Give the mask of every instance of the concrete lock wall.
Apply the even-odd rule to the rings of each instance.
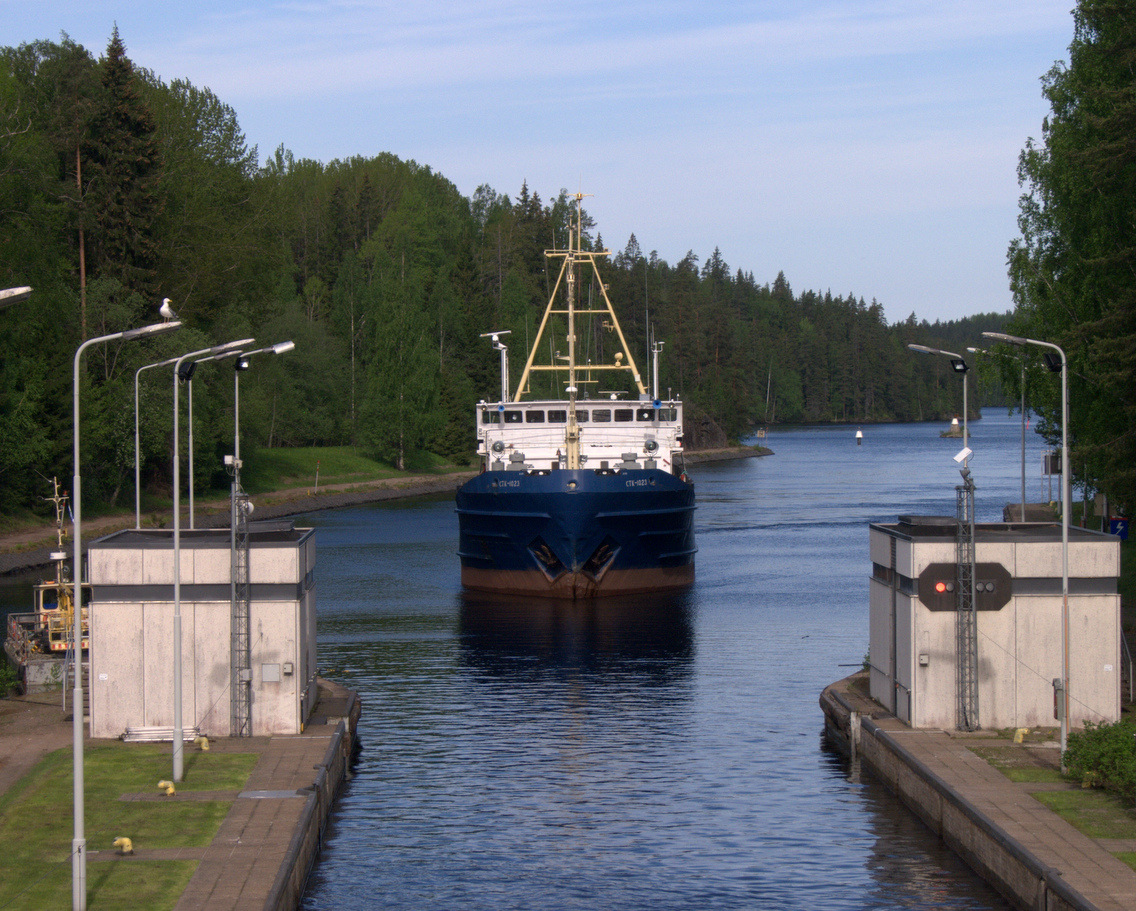
[[[90,607],[91,655],[90,715],[93,737],[119,737],[129,729],[173,727],[174,608],[172,535],[161,530],[136,530],[109,536],[90,545],[88,559],[93,594]],[[299,733],[315,702],[316,645],[314,576],[315,548],[312,531],[303,529],[250,535],[250,653],[252,674],[251,733],[259,735]],[[231,734],[231,572],[229,531],[183,531],[180,551],[182,698],[182,726],[217,737]]]
[[[1060,525],[999,523],[975,526],[975,562],[978,567],[1002,567],[1009,573],[1011,590],[1004,606],[977,610],[979,726],[986,728],[1054,726],[1054,679],[1063,676]],[[934,609],[920,597],[919,578],[925,572],[948,563],[957,574],[957,547],[952,527],[921,528],[916,522],[871,526],[870,547],[873,570],[870,592],[870,683],[872,696],[913,727],[952,729],[957,725],[957,620],[953,592],[946,596],[953,609]],[[1070,725],[1117,720],[1120,712],[1120,601],[1116,583],[1119,572],[1119,539],[1076,528],[1069,530],[1069,659]]]

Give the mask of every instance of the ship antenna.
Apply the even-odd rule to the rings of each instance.
[[[571,228],[569,232],[569,247],[567,259],[568,336],[568,366],[569,380],[567,390],[569,398],[568,417],[566,432],[566,468],[571,469],[580,469],[580,430],[577,418],[576,403],[577,398],[575,313],[576,305],[576,263],[577,255],[582,248],[582,199],[589,195],[579,192],[573,195],[577,205],[574,243]]]
[[[510,334],[512,330],[499,330],[487,333],[482,333],[479,337],[486,338],[491,338],[494,347],[500,352],[501,364],[501,402],[504,403],[509,400],[509,387],[508,364],[507,347],[501,342],[499,337],[505,335]]]

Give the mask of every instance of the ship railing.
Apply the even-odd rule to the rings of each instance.
[[[33,613],[16,614],[8,614],[7,633],[7,638],[12,657],[20,664],[26,663],[30,655],[40,650],[36,630],[37,615]]]
[[[590,460],[623,460],[624,455],[633,454],[635,459],[664,459],[669,462],[673,453],[681,449],[676,440],[651,440],[652,446],[641,438],[627,439],[610,439],[598,440],[592,439],[582,443],[580,452]],[[523,454],[525,462],[539,463],[545,467],[547,462],[561,460],[566,457],[566,448],[563,438],[558,437],[551,440],[529,437],[521,439],[501,440],[504,445],[496,452],[493,447],[494,437],[486,439],[481,451],[483,456],[508,462],[513,454]]]

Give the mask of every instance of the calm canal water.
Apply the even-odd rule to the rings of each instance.
[[[866,426],[864,445],[855,446],[855,427],[804,428],[770,433],[771,457],[697,466],[697,583],[681,597],[573,605],[496,601],[461,593],[453,498],[313,513],[297,523],[317,527],[320,672],[360,691],[362,754],[337,806],[303,904],[305,911],[384,908],[585,911],[596,909],[1003,909],[1008,907],[866,773],[853,769],[825,743],[818,698],[822,688],[859,668],[868,645],[868,523],[907,514],[954,515],[959,441],[939,438],[940,424]],[[1000,521],[1003,505],[1020,499],[1020,422],[995,408],[971,427],[978,521]],[[1028,435],[1028,498],[1048,498],[1040,476],[1042,440]],[[28,610],[30,584],[0,584],[0,608]]]
[[[907,514],[954,515],[960,442],[939,437],[942,424],[869,427],[857,448],[852,427],[794,429],[769,435],[773,457],[697,466],[697,583],[681,597],[572,605],[501,601],[461,593],[452,499],[312,514],[302,521],[318,527],[319,650],[322,672],[360,691],[364,705],[361,759],[341,797],[303,905],[308,911],[354,908],[431,909],[998,909],[1008,907],[866,773],[862,775],[826,745],[818,697],[824,686],[856,670],[867,651],[868,523]],[[971,430],[978,521],[1000,521],[1003,504],[1020,500],[1020,421],[992,408]],[[1040,439],[1029,434],[1027,496],[1041,500]]]

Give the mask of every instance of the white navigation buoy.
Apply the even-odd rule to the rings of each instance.
[[[862,445],[863,435],[862,430],[858,429],[855,434],[856,440],[857,445]]]

